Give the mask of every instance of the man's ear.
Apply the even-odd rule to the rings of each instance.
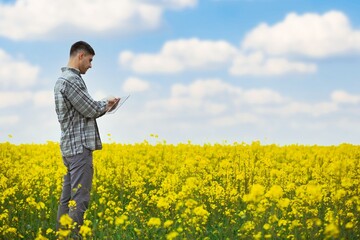
[[[83,51],[79,51],[78,55],[78,59],[81,60],[82,60],[85,55],[85,52]]]

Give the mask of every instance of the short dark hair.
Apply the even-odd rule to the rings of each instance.
[[[74,56],[78,51],[82,50],[89,54],[94,55],[95,55],[95,51],[94,50],[87,42],[83,41],[77,41],[79,42],[75,42],[71,47],[70,52],[70,56]]]

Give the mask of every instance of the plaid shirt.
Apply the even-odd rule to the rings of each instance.
[[[87,88],[78,70],[72,68],[64,67],[61,75],[58,79],[55,85],[54,90],[56,110],[61,129],[61,137],[60,146],[62,154],[65,157],[73,156],[82,153],[84,147],[92,150],[101,149],[102,145],[96,121],[96,119],[104,114],[106,109],[107,101],[94,101],[87,91]]]

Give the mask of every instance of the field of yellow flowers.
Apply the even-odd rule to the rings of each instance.
[[[174,145],[158,141],[153,143],[145,142],[134,144],[124,144],[114,143],[104,144],[104,150],[94,152],[94,178],[90,206],[86,214],[85,224],[81,227],[80,232],[85,239],[360,239],[360,147],[356,145],[342,144],[337,146],[265,145],[255,142],[250,144],[240,143],[205,144],[201,145],[186,143]],[[55,232],[56,211],[65,169],[62,162],[58,143],[16,145],[8,142],[0,144],[0,239],[67,239],[72,223],[65,215],[62,219],[63,230]]]

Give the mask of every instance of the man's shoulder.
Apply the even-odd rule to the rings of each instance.
[[[80,80],[81,79],[80,72],[76,69],[71,68],[67,67],[63,67],[62,69],[61,67],[61,73],[60,78],[64,78],[66,80],[72,81],[76,80]]]
[[[72,85],[73,84],[76,82],[76,76],[67,71],[62,71],[61,75],[58,78],[55,84],[55,90],[62,90],[66,89],[68,85]]]
[[[56,82],[54,87],[54,91],[55,93],[64,92],[64,91],[66,87],[66,83],[65,81],[66,79],[59,77]]]
[[[81,78],[76,74],[71,71],[63,71],[56,81],[56,85],[66,85],[79,84],[81,80]]]
[[[56,84],[55,85],[55,90],[62,91],[67,91],[70,89],[79,89],[86,90],[86,88],[85,84],[82,79],[78,70],[72,68],[64,67],[60,70],[62,70],[61,74],[57,80]]]

